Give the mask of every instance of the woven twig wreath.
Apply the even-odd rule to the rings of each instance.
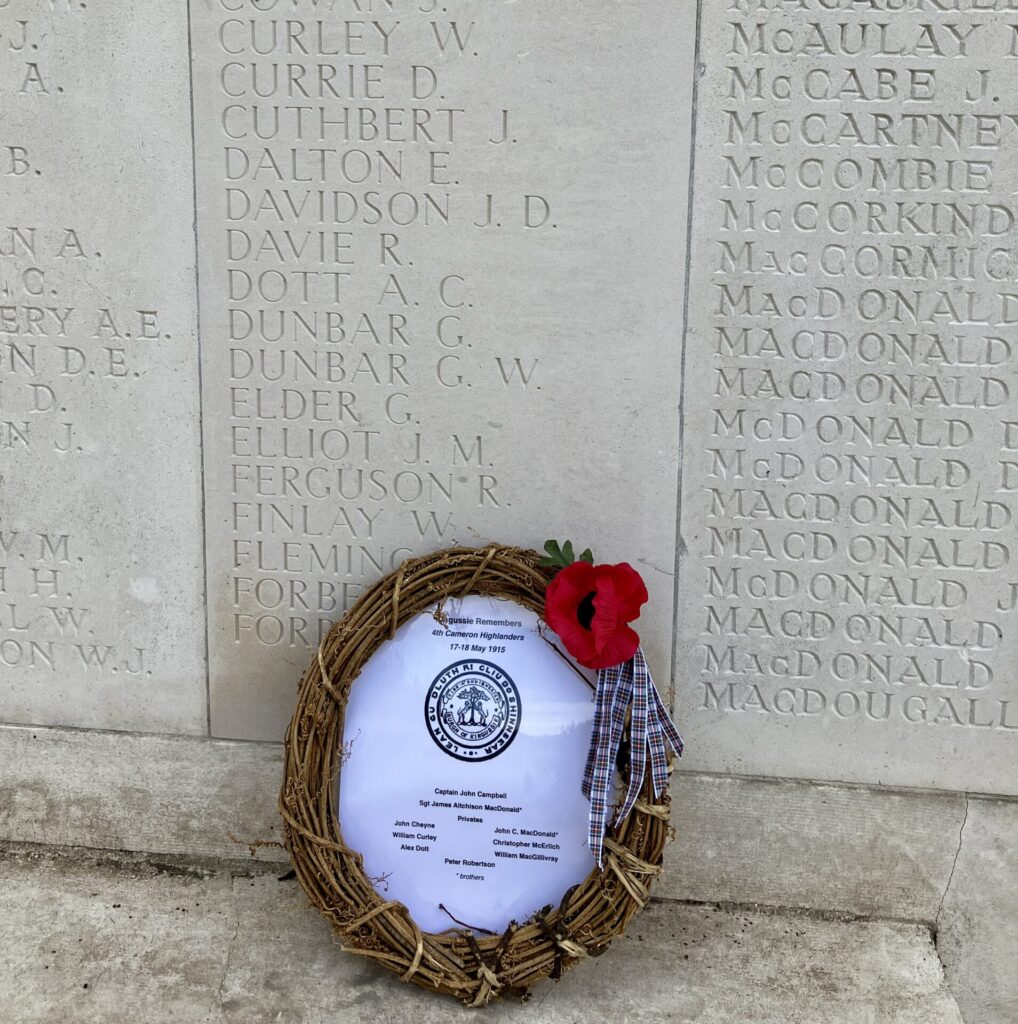
[[[284,778],[279,805],[284,822],[285,841],[298,879],[311,903],[330,921],[346,951],[366,956],[422,988],[452,996],[475,1008],[507,995],[523,997],[535,981],[558,977],[576,962],[602,954],[648,899],[650,885],[660,871],[665,844],[669,838],[669,797],[654,798],[649,779],[633,812],[606,836],[604,871],[593,870],[583,882],[567,891],[558,907],[548,907],[524,924],[511,924],[501,936],[478,937],[466,930],[449,929],[440,933],[423,933],[402,903],[382,899],[365,873],[360,853],[345,846],[336,806],[336,784],[341,768],[345,709],[350,687],[379,645],[394,637],[397,628],[443,599],[477,594],[512,600],[543,615],[545,589],[553,572],[539,566],[541,556],[532,551],[494,545],[480,549],[456,548],[411,560],[369,588],[326,637],[303,678],[286,741]]]

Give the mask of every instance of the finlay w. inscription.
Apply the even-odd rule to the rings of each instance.
[[[682,532],[688,551],[681,573],[682,716],[696,765],[712,769],[1018,793],[1018,380],[1018,5],[1012,0],[734,1],[704,6],[690,319],[686,358]]]
[[[678,25],[656,26],[647,1],[613,7],[609,33],[591,40],[586,5],[367,0],[213,0],[191,5],[195,92],[213,733],[228,736],[278,739],[290,713],[294,683],[323,634],[368,585],[409,556],[448,544],[510,537],[531,546],[580,522],[600,556],[653,562],[654,610],[644,632],[661,664],[669,658],[677,443],[676,400],[679,365],[690,76],[672,69],[692,66],[692,40]],[[640,513],[618,518],[607,490],[616,488]],[[570,55],[583,51],[592,57],[578,70]]]

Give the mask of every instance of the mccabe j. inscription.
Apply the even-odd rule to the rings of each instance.
[[[633,557],[667,560],[675,508],[653,498],[674,472],[675,438],[647,449],[645,434],[671,430],[678,360],[683,144],[686,76],[667,73],[662,54],[678,63],[689,48],[672,29],[653,37],[643,19],[648,3],[614,13],[604,61],[581,82],[557,54],[585,45],[583,5],[568,2],[522,15],[494,4],[393,0],[330,3],[219,0],[192,7],[195,78],[213,731],[221,735],[278,738],[292,704],[292,683],[330,626],[369,584],[407,557],[455,540],[472,544],[501,535],[535,543],[582,507],[594,543],[634,552],[634,539],[603,507],[604,478],[644,505]],[[589,98],[624,76],[621,53],[645,75],[636,91],[618,90],[606,102],[653,151],[633,157],[589,119]],[[660,575],[656,650],[667,659],[670,579]],[[660,191],[662,205],[644,204],[636,184]],[[592,467],[579,482],[563,482],[585,462]],[[617,240],[637,250],[622,260]]]
[[[186,19],[149,3],[47,3],[0,2],[0,195],[0,621],[0,720],[21,722],[188,732],[204,732],[206,717],[203,647],[197,373],[187,105]],[[97,94],[132,97],[112,115],[95,117]],[[158,80],[138,73],[137,52],[160,52]],[[95,53],[105,53],[101,76],[96,75]]]
[[[1018,505],[1018,248],[1015,241],[1018,180],[1018,7],[1010,2],[783,3],[736,1],[705,7],[690,329],[687,352],[683,535],[689,550],[682,573],[683,718],[698,765],[720,769],[1017,792],[1018,754],[1016,509]]]

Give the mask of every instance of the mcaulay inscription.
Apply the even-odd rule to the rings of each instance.
[[[149,3],[39,4],[8,0],[0,12],[0,376],[0,721],[196,733],[206,729],[196,340],[186,17]],[[161,53],[158,76],[138,72],[137,54],[150,50]],[[96,107],[128,94],[133,102],[96,117]],[[104,53],[102,79],[96,77],[96,53]]]
[[[1016,513],[1018,506],[1018,250],[1015,246],[1018,176],[1018,25],[1013,2],[734,2],[704,6],[690,317],[686,356],[682,532],[688,551],[680,575],[681,710],[692,762],[710,769],[1018,793]]]
[[[587,7],[572,0],[521,12],[497,4],[412,2],[215,2],[191,5],[194,69],[213,733],[278,740],[292,709],[293,682],[330,626],[369,584],[413,553],[500,536],[537,546],[580,508],[591,511],[584,532],[600,553],[660,563],[644,638],[662,664],[669,658],[672,584],[667,565],[674,541],[674,501],[659,496],[677,476],[676,383],[679,371],[685,199],[679,187],[688,158],[688,76],[673,73],[691,60],[692,41],[679,25],[656,26],[645,1],[613,10],[611,39],[590,39]],[[642,508],[635,521],[622,522],[602,500],[608,484]],[[567,56],[581,49],[592,57],[579,73]],[[596,122],[589,118],[591,94],[605,97]],[[627,124],[624,140],[602,131],[610,122]]]

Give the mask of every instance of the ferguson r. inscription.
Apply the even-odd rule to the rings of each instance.
[[[698,766],[715,769],[1018,792],[1018,574],[1015,513],[1018,506],[1018,253],[1015,197],[1018,187],[1018,5],[1010,0],[856,2],[734,0],[705,6],[691,302],[687,357],[683,534],[690,551],[681,572],[684,721]]]

